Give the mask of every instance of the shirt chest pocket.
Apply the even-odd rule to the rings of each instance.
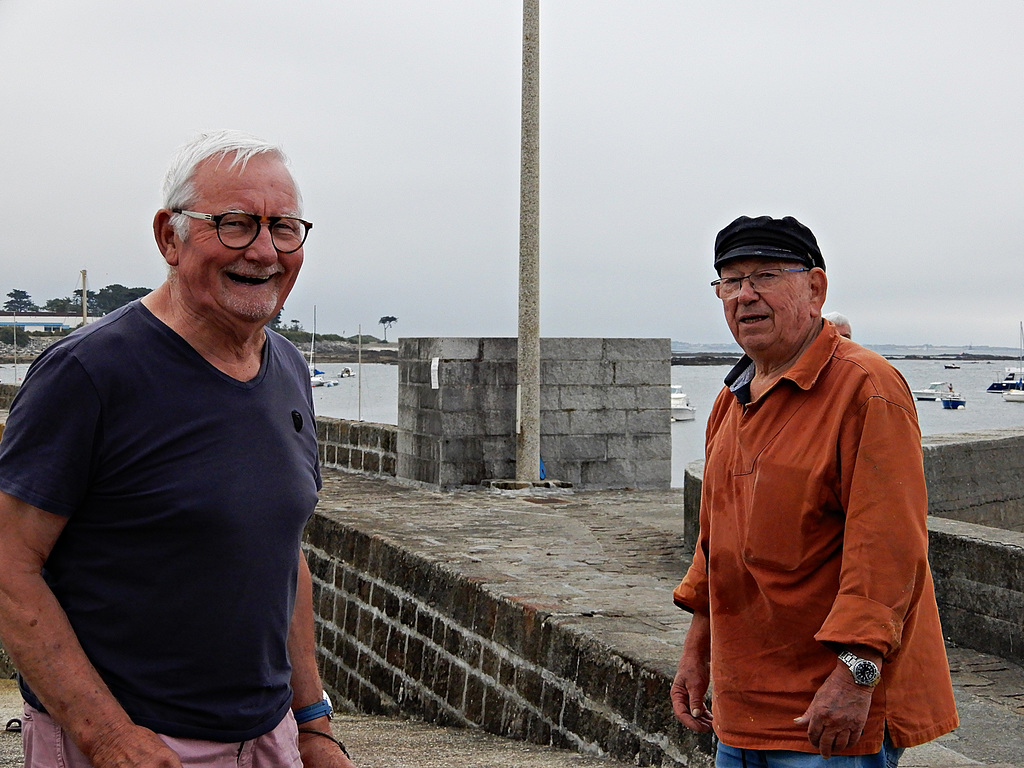
[[[806,563],[809,553],[814,547],[820,520],[817,489],[813,487],[811,473],[804,468],[766,463],[755,468],[749,502],[744,512],[746,516],[742,558],[749,563],[783,571],[794,571]]]

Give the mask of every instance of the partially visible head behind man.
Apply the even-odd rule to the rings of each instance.
[[[828,320],[836,326],[840,335],[852,340],[852,331],[851,322],[847,316],[839,312],[831,312],[823,315],[824,319]]]
[[[825,263],[813,232],[790,215],[780,219],[764,216],[753,218],[741,216],[720,231],[715,241],[714,260],[715,269],[720,273],[723,265],[732,260],[742,258],[760,258],[798,262],[809,268],[818,267],[825,271]]]
[[[219,130],[200,134],[180,148],[173,159],[166,174],[163,186],[163,207],[170,210],[192,208],[197,198],[194,182],[197,169],[207,160],[216,159],[227,161],[226,168],[230,169],[239,166],[244,169],[249,160],[254,157],[267,154],[277,158],[287,167],[290,162],[281,147],[244,132],[236,130]],[[188,218],[181,214],[174,214],[171,221],[175,231],[182,240],[186,240],[188,235]],[[301,216],[302,198],[293,175],[289,171],[299,208],[293,215]]]

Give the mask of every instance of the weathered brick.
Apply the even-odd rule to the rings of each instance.
[[[399,629],[393,626],[390,630],[387,642],[387,646],[386,657],[387,663],[397,670],[404,670],[406,665],[406,652],[407,636]]]
[[[544,681],[539,707],[542,714],[551,721],[556,723],[560,722],[561,714],[565,698],[564,689],[559,685],[548,681]]]
[[[415,680],[422,680],[424,643],[418,636],[409,636],[407,639],[406,656],[405,660],[404,671]]]
[[[479,725],[483,723],[483,708],[487,687],[479,676],[470,672],[467,677],[465,690],[464,713],[466,718],[471,722]]]
[[[455,709],[461,711],[463,707],[467,680],[467,675],[465,669],[459,665],[454,663],[450,665],[449,672],[448,687],[446,697],[449,704]]]
[[[525,700],[536,706],[540,706],[543,687],[543,680],[540,674],[536,670],[524,668],[517,671],[515,689],[520,695]]]
[[[389,626],[380,617],[374,616],[372,620],[372,636],[369,645],[372,651],[380,658],[385,658],[389,631]]]

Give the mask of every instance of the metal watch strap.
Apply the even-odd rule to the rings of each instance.
[[[877,685],[880,679],[880,671],[877,665],[869,660],[861,658],[849,651],[844,651],[838,655],[838,659],[842,662],[849,668],[855,683],[864,687],[872,688]],[[869,665],[873,673],[870,680],[862,680],[861,676],[863,672]]]

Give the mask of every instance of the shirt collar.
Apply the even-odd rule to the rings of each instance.
[[[779,380],[788,379],[801,389],[808,390],[814,386],[820,374],[835,352],[839,337],[835,327],[830,323],[825,323],[818,335],[793,366],[781,376]],[[755,374],[755,366],[750,357],[744,354],[723,380],[725,384],[741,404],[745,405],[751,402],[750,384]]]
[[[748,404],[751,400],[750,387],[755,371],[755,366],[750,357],[744,354],[727,375],[724,380],[725,384],[741,404]]]

